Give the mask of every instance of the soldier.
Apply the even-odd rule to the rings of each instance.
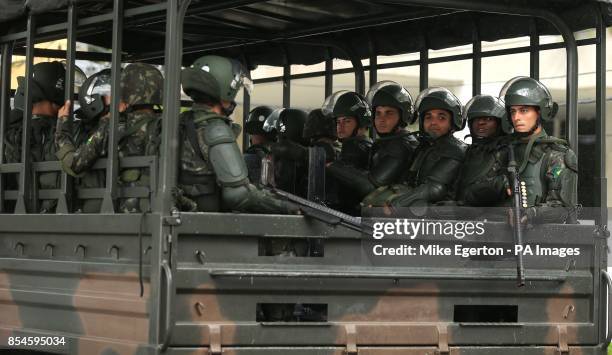
[[[499,94],[504,100],[514,131],[509,137],[509,148],[514,148],[518,167],[518,173],[522,186],[524,186],[522,199],[524,211],[523,223],[556,223],[573,222],[577,199],[576,193],[577,183],[577,159],[575,153],[570,149],[565,141],[548,135],[542,126],[543,121],[552,120],[557,113],[558,107],[547,88],[537,80],[527,77],[515,77],[506,83]]]
[[[250,111],[245,127],[245,132],[249,134],[249,138],[250,144],[244,154],[244,158],[249,172],[249,180],[256,184],[260,183],[261,173],[261,168],[262,160],[271,152],[271,146],[276,140],[276,131],[269,133],[263,130],[263,126],[266,119],[274,110],[268,106],[259,106]]]
[[[32,162],[51,161],[57,160],[55,153],[56,149],[53,138],[58,111],[64,103],[65,71],[64,65],[59,61],[34,64],[31,83],[32,106],[31,143]],[[4,139],[5,149],[5,162],[10,163],[21,162],[21,150],[23,126],[23,115],[26,77],[18,77],[18,88],[15,98],[15,109],[11,113]],[[59,187],[60,175],[56,172],[45,172],[38,174],[37,182],[40,189],[55,189]],[[41,200],[38,213],[54,213],[58,200]],[[14,181],[8,183],[14,185]]]
[[[155,105],[160,105],[162,101],[163,78],[159,70],[149,64],[135,63],[127,66],[121,73],[121,97],[119,108],[118,133],[119,131],[118,147],[119,157],[157,155],[159,146],[160,116],[155,110]],[[75,176],[79,176],[93,165],[98,158],[106,155],[108,130],[110,97],[110,73],[106,72],[106,76],[102,75],[83,92],[82,113],[87,116],[100,117],[97,127],[81,145],[77,147],[71,137],[72,123],[67,116],[60,113],[56,139],[58,147],[58,156],[66,172]],[[119,181],[120,186],[149,186],[151,172],[144,168],[128,168],[120,170]],[[149,200],[145,198],[127,198],[119,200],[119,211],[127,213],[150,211]]]
[[[336,122],[336,129],[338,137],[342,144],[340,153],[337,160],[341,163],[364,171],[368,169],[372,140],[365,135],[367,128],[371,125],[372,113],[370,108],[365,98],[355,92],[343,90],[330,95],[325,101],[322,108],[323,112],[333,117]],[[339,209],[344,212],[353,215],[358,215],[359,213],[361,198],[354,193],[350,187],[345,184],[337,183],[339,205]]]
[[[506,154],[500,150],[499,143],[501,137],[509,133],[511,129],[507,119],[506,110],[503,102],[497,98],[489,95],[478,95],[471,99],[465,107],[464,111],[472,140],[471,145],[467,148],[464,161],[462,165],[457,186],[457,194],[456,199],[460,205],[483,207],[500,206],[507,198],[506,190],[507,184],[505,165],[506,161]]]
[[[367,129],[370,125],[372,115],[371,110],[365,98],[355,92],[343,90],[330,95],[326,100],[322,108],[324,114],[332,116],[336,121],[336,128],[338,138],[342,144],[339,160],[346,164],[353,166],[359,169],[368,169],[370,151],[372,146],[372,140],[365,135]]]
[[[409,124],[413,123],[414,119],[412,98],[407,90],[397,83],[390,81],[382,81],[373,86],[366,95],[366,99],[374,111],[374,124],[378,137],[372,147],[368,171],[360,170],[340,162],[330,164],[327,169],[343,185],[352,190],[356,197],[360,200],[370,194],[369,204],[377,204],[379,193],[385,190],[388,185],[401,183],[405,178],[405,173],[412,159],[417,142],[413,135],[404,129]],[[383,197],[380,203],[385,202]]]
[[[291,108],[281,108],[273,111],[267,118],[264,124],[264,130],[267,132],[277,132],[278,141],[271,146],[271,156],[273,164],[273,185],[282,190],[304,197],[307,195],[307,176],[308,172],[306,159],[305,158],[307,142],[303,136],[307,115],[305,111]],[[265,183],[270,185],[270,180]]]
[[[419,122],[420,142],[414,159],[408,171],[408,176],[405,185],[391,187],[392,193],[385,204],[396,207],[421,206],[433,204],[439,201],[454,199],[452,188],[465,154],[466,145],[455,138],[451,133],[461,130],[465,123],[462,113],[462,105],[458,98],[447,89],[443,88],[429,88],[420,93],[416,103]]]
[[[235,99],[237,92],[243,87],[250,92],[252,84],[241,64],[234,60],[217,56],[203,56],[195,61],[190,67],[183,69],[181,80],[185,93],[195,100],[192,109],[180,115],[180,134],[181,143],[180,152],[179,187],[185,197],[193,201],[198,211],[239,211],[265,213],[294,213],[298,211],[293,205],[281,200],[264,190],[258,188],[250,183],[246,166],[236,142],[229,117],[236,106]],[[177,200],[180,209],[192,208]]]

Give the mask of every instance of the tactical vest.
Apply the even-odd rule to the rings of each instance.
[[[180,166],[178,180],[178,185],[186,196],[198,204],[198,211],[215,212],[221,210],[221,192],[216,181],[216,176],[208,156],[208,146],[199,141],[196,131],[196,124],[204,124],[208,119],[220,117],[213,112],[208,110],[199,110],[195,111],[191,110],[183,113],[180,117]]]
[[[456,177],[457,171],[449,167],[448,170],[440,170],[448,167],[446,166],[437,164],[442,160],[447,159],[459,161],[463,160],[466,148],[466,145],[458,140],[451,133],[434,140],[423,139],[416,152],[416,155],[408,171],[407,182],[409,186],[415,187],[428,182],[426,179],[435,174],[440,183],[448,185],[452,187],[452,182]],[[434,168],[439,170],[434,172]]]
[[[359,169],[367,169],[369,164],[370,154],[372,147],[372,141],[370,138],[363,136],[354,136],[343,140],[340,153],[339,160],[347,164],[355,167]]]
[[[467,148],[464,161],[462,165],[461,172],[457,186],[457,193],[456,200],[461,201],[466,201],[468,205],[479,206],[486,206],[503,202],[503,199],[499,195],[504,191],[497,191],[498,186],[488,186],[495,183],[493,179],[502,176],[505,172],[503,155],[506,151],[501,151],[497,143],[499,139],[494,139],[481,142],[476,140]],[[486,196],[486,201],[481,201],[477,196]],[[488,191],[477,191],[475,194],[473,189],[485,189]]]
[[[372,146],[371,151],[369,166],[371,174],[377,174],[386,177],[379,178],[375,176],[373,178],[376,180],[385,180],[385,184],[393,184],[402,182],[406,179],[407,168],[412,161],[414,155],[414,151],[418,143],[414,135],[407,132],[400,132],[400,133],[378,138]],[[392,166],[393,171],[379,171],[378,167],[390,158],[401,160],[401,164]],[[395,176],[394,181],[386,181],[389,176]]]

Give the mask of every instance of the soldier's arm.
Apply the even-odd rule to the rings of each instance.
[[[326,172],[332,176],[342,185],[353,191],[360,200],[378,187],[369,179],[369,175],[368,171],[359,169],[351,165],[346,164],[340,160],[329,164],[326,169]]]
[[[103,153],[106,145],[108,130],[108,121],[109,117],[108,115],[101,118],[96,128],[86,141],[78,147],[75,147],[72,137],[72,121],[65,116],[58,119],[57,124],[55,141],[57,146],[56,156],[60,161],[65,172],[73,176],[81,176],[84,171],[90,168]]]
[[[428,176],[425,177],[425,182],[417,186],[406,193],[394,196],[387,202],[391,205],[398,207],[407,207],[412,205],[416,202],[432,203],[446,199],[448,195],[451,185],[459,171],[461,163],[461,160],[454,157],[446,157],[442,156],[439,160],[437,164],[432,168]]]
[[[230,126],[220,118],[213,118],[198,126],[197,135],[203,155],[207,153],[203,146],[208,146],[208,157],[217,177],[217,181],[221,188],[222,202],[226,209],[245,212],[270,213],[296,213],[297,209],[291,204],[286,201],[277,198],[267,191],[259,189],[249,182],[247,169]]]
[[[536,223],[564,223],[568,221],[568,218],[575,208],[577,204],[577,197],[574,193],[577,185],[578,172],[577,167],[577,159],[575,154],[572,150],[568,149],[564,152],[558,151],[554,151],[551,155],[546,167],[545,182],[548,192],[545,200],[537,204],[534,208],[528,209],[527,214],[531,222]]]

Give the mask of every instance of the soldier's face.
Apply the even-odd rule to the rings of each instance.
[[[450,132],[451,128],[451,119],[452,115],[449,111],[442,109],[432,109],[426,112],[425,112],[423,120],[424,131],[433,137],[437,138],[446,134]]]
[[[537,122],[539,114],[538,108],[533,106],[517,105],[510,107],[510,114],[512,123],[515,131],[521,133],[526,133],[533,129]]]
[[[495,135],[497,131],[498,125],[497,119],[494,117],[479,117],[472,120],[471,130],[474,135],[481,138],[486,138],[491,137]]]
[[[265,144],[267,141],[266,137],[262,135],[254,134],[255,135],[250,135],[250,140],[252,145]]]
[[[336,124],[337,134],[339,139],[344,139],[352,136],[356,129],[357,129],[358,125],[357,119],[350,117],[345,117],[344,116],[336,118]]]
[[[379,134],[383,134],[390,133],[397,127],[400,119],[400,114],[398,109],[394,107],[386,106],[377,106],[375,110],[375,126],[376,130]]]

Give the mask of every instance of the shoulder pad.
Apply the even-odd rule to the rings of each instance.
[[[437,146],[438,152],[440,156],[445,157],[456,160],[464,160],[465,152],[467,148],[466,144],[458,140],[450,134],[447,139],[439,139]]]
[[[202,111],[199,110],[195,111],[191,111],[192,116],[195,124],[199,125],[208,121],[209,120],[216,119],[220,120],[224,122],[230,122],[230,120],[226,117],[219,115],[211,111]]]
[[[229,125],[222,119],[216,119],[214,116],[205,122],[203,139],[205,144],[211,146],[217,145],[222,143],[226,143],[235,142],[235,138],[234,133]],[[200,130],[198,128],[198,133]]]
[[[565,152],[564,157],[564,161],[566,166],[573,171],[577,173],[578,173],[577,158],[575,153],[571,149],[567,149]]]

